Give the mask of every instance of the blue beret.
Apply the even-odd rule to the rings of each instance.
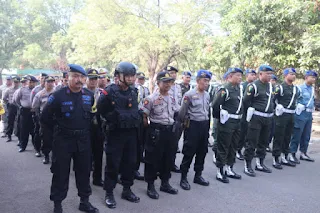
[[[247,74],[253,73],[256,74],[256,71],[253,69],[248,69],[244,72]]]
[[[227,72],[225,73],[224,74],[222,78],[223,80],[227,80],[226,79],[229,73]]]
[[[12,80],[12,76],[8,76],[7,75],[6,80]]]
[[[317,77],[318,76],[317,72],[316,72],[312,70],[308,70],[305,72],[305,76],[312,76]]]
[[[274,71],[272,67],[267,65],[262,65],[259,67],[259,71]]]
[[[277,82],[278,79],[276,75],[272,74],[271,79],[276,80]]]
[[[29,75],[29,80],[33,82],[38,82],[38,79],[35,77],[31,75]]]
[[[239,72],[243,74],[243,70],[239,68],[229,68],[227,72],[228,74],[233,73]]]
[[[191,78],[192,74],[190,71],[185,71],[181,74],[185,76],[190,76]]]
[[[296,70],[293,68],[287,68],[283,70],[283,75],[288,75],[290,73],[296,73]]]
[[[70,72],[76,72],[80,73],[85,76],[87,75],[87,74],[84,68],[79,65],[73,64],[69,64],[70,70]]]
[[[210,72],[207,70],[199,70],[197,73],[197,78],[207,78],[211,79],[212,75],[211,72]]]

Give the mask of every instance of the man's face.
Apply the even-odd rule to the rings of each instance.
[[[304,78],[306,79],[305,80],[307,84],[311,85],[315,83],[316,81],[316,77],[314,76],[308,76]]]
[[[276,85],[277,81],[275,79],[271,79],[270,81],[272,85]]]
[[[29,81],[29,85],[28,83],[30,89],[33,89],[35,87],[36,83],[37,82],[31,81]]]
[[[126,75],[124,76],[121,72],[120,77],[120,78],[122,82],[120,83],[126,83],[128,87],[129,86],[130,86],[134,84],[136,79],[136,75]]]
[[[250,83],[256,80],[256,74],[254,73],[250,73],[248,74],[247,75],[247,81]]]
[[[41,86],[44,86],[45,84],[45,77],[41,77],[40,82]]]
[[[63,78],[62,80],[62,84],[65,86],[69,85],[68,84],[68,78]]]
[[[191,78],[189,75],[185,75],[181,78],[183,79],[183,83],[186,84],[190,84]]]
[[[8,80],[7,78],[6,82],[6,86],[10,87],[11,85],[12,87],[12,80]]]
[[[45,88],[48,90],[52,90],[53,89],[55,85],[55,81],[46,81],[45,84]]]
[[[145,83],[145,78],[137,78],[137,83],[141,85],[144,85]]]
[[[204,91],[207,90],[210,82],[210,79],[208,78],[198,78],[197,80],[197,84],[198,88],[200,91]]]
[[[70,87],[75,89],[76,90],[80,90],[83,86],[86,80],[86,76],[82,75],[81,73],[73,72],[69,72],[68,79],[68,83]]]
[[[169,80],[167,81],[159,81],[158,83],[159,89],[163,92],[168,92],[170,90],[173,83],[173,80]]]
[[[285,76],[285,80],[286,79],[290,82],[294,82],[296,78],[296,74],[294,73],[289,73]]]
[[[242,80],[242,73],[238,72],[234,73],[231,73],[229,76],[228,81],[232,83],[233,84],[240,84]]]
[[[88,78],[87,85],[89,88],[93,88],[97,87],[98,82],[98,78]]]
[[[20,83],[19,81],[14,81],[14,87],[19,87]]]
[[[105,77],[100,77],[98,81],[98,86],[101,88],[105,88],[107,84],[107,81]]]
[[[260,72],[259,75],[259,79],[264,82],[270,82],[273,72],[271,71],[263,71],[265,72]]]
[[[177,76],[177,75],[176,71],[170,71],[168,72],[170,76],[170,77],[174,78],[175,81]]]

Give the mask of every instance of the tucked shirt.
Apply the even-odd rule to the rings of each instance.
[[[44,107],[47,102],[48,98],[54,91],[55,90],[48,91],[45,89],[42,90],[36,94],[34,98],[33,99],[32,105],[32,109],[34,109],[34,111],[39,112],[41,113]]]
[[[27,87],[22,87],[17,94],[17,96],[15,98],[15,103],[19,106],[26,108],[31,108],[31,104],[32,105],[30,100],[31,100],[30,98],[32,90],[31,88]]]

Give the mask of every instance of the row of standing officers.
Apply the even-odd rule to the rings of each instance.
[[[270,173],[271,171],[264,163],[273,116],[276,125],[273,145],[274,167],[281,170],[281,164],[294,166],[299,162],[295,154],[300,143],[301,159],[312,161],[307,152],[310,135],[314,92],[312,86],[317,76],[315,71],[307,71],[304,85],[298,87],[293,85],[296,72],[292,67],[284,70],[284,83],[273,88],[270,82],[273,71],[272,67],[265,65],[259,67],[259,79],[244,85],[240,85],[243,71],[238,68],[230,68],[225,75],[227,83],[217,88],[213,97],[207,92],[212,74],[206,70],[198,70],[197,75],[197,87],[189,90],[191,73],[184,72],[184,82],[180,85],[174,83],[178,69],[169,66],[157,75],[157,87],[154,93],[150,95],[148,90],[143,86],[144,74],[139,72],[137,76],[142,81],[135,86],[137,66],[128,62],[121,62],[115,69],[115,83],[103,89],[95,87],[99,73],[91,68],[87,73],[80,65],[70,65],[68,76],[68,85],[53,92],[53,79],[47,76],[45,88],[35,91],[33,82],[37,80],[32,76],[28,87],[23,87],[12,100],[20,108],[23,137],[19,138],[21,151],[25,150],[28,140],[29,134],[33,135],[36,152],[40,154],[41,140],[37,139],[37,134],[32,134],[33,129],[43,141],[43,152],[47,163],[49,153],[52,148],[52,163],[51,170],[53,174],[50,198],[54,203],[54,213],[62,212],[62,202],[67,194],[71,159],[73,159],[77,186],[80,199],[79,210],[86,212],[99,212],[89,201],[91,190],[89,182],[93,163],[93,184],[103,186],[106,192],[106,205],[110,208],[117,207],[113,192],[119,178],[123,186],[122,198],[137,203],[141,199],[130,190],[135,178],[142,179],[138,171],[140,162],[145,161],[144,180],[148,183],[147,194],[150,198],[158,199],[159,195],[155,188],[154,182],[159,176],[161,180],[160,190],[172,194],[177,194],[178,190],[172,187],[169,182],[172,170],[179,171],[175,164],[175,157],[178,147],[178,142],[183,131],[183,158],[180,166],[181,176],[180,186],[185,190],[191,190],[187,177],[192,160],[195,158],[194,168],[195,174],[193,182],[207,187],[209,183],[202,175],[208,143],[211,112],[216,122],[216,139],[213,148],[215,154],[217,170],[216,179],[227,184],[230,178],[241,179],[240,175],[233,170],[236,154],[241,158],[244,145],[245,175],[256,176],[251,166],[252,158],[256,157],[256,170]],[[103,182],[101,173],[103,149],[105,149],[106,157],[105,179]],[[256,74],[254,70],[248,70],[246,75]],[[8,127],[8,140],[11,140],[11,131]],[[246,134],[242,128],[243,124],[247,125]],[[238,143],[241,136],[245,143]],[[88,76],[87,87],[83,87]],[[33,128],[32,124],[40,124]]]

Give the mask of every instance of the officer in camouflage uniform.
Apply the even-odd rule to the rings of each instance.
[[[216,165],[218,169],[216,179],[224,183],[228,183],[229,181],[227,177],[238,179],[242,177],[233,171],[233,166],[235,162],[235,157],[240,134],[240,120],[242,116],[243,110],[242,104],[243,94],[242,87],[240,87],[241,80],[243,71],[239,68],[228,68],[228,81],[225,85],[221,86],[214,99],[212,104],[213,112],[214,117],[218,118],[219,122],[217,125],[218,126],[217,137],[217,158]]]
[[[290,140],[294,125],[294,117],[296,106],[297,99],[300,94],[299,90],[293,83],[296,77],[296,70],[293,68],[286,68],[283,72],[284,78],[284,82],[281,84],[275,86],[275,98],[276,108],[274,120],[275,120],[275,132],[274,136],[272,152],[273,158],[273,167],[277,169],[282,169],[281,164],[289,166],[295,166],[295,164],[289,161],[288,156],[290,152],[289,146]]]
[[[117,183],[119,171],[121,167],[121,180],[123,187],[122,198],[131,202],[137,203],[141,200],[131,190],[134,180],[134,174],[137,158],[138,128],[140,127],[142,120],[142,113],[138,107],[138,92],[134,85],[136,72],[136,68],[132,63],[126,62],[122,62],[117,65],[115,72],[119,81],[117,84],[112,84],[102,91],[98,104],[98,111],[104,120],[104,129],[108,135],[108,138],[106,146],[106,162],[104,188],[106,192],[105,200],[106,204],[109,208],[116,208],[116,202],[114,198],[113,191]]]
[[[176,100],[171,96],[169,94],[170,87],[174,80],[167,72],[161,72],[157,74],[157,79],[159,90],[155,92],[144,100],[143,108],[144,114],[144,124],[148,129],[145,154],[145,179],[148,184],[147,195],[153,199],[158,199],[159,195],[155,189],[154,182],[157,178],[157,172],[159,172],[159,176],[161,180],[161,184],[160,191],[172,194],[177,194],[178,190],[173,188],[169,183],[169,179],[171,178],[171,169],[174,162],[174,157],[176,152],[177,140],[175,140],[174,118],[174,114],[177,110]],[[150,126],[148,123],[147,117],[150,121]]]
[[[13,133],[15,120],[16,119],[17,111],[17,107],[13,102],[13,93],[19,89],[20,79],[18,76],[13,76],[12,79],[14,83],[13,86],[5,90],[3,96],[3,104],[6,105],[6,109],[8,109],[8,123],[6,131],[6,135],[8,138],[7,142],[13,141],[11,137]]]
[[[187,176],[191,163],[195,156],[194,171],[195,171],[194,182],[195,183],[205,186],[209,186],[209,182],[205,180],[202,176],[202,172],[204,168],[204,162],[206,154],[208,150],[208,145],[210,122],[210,108],[209,104],[210,98],[209,94],[206,90],[209,85],[210,80],[212,76],[210,72],[206,70],[199,70],[197,74],[197,87],[187,92],[184,96],[182,105],[179,112],[178,118],[181,122],[185,123],[184,140],[183,150],[182,152],[184,156],[180,167],[181,171],[181,177],[180,186],[185,190],[190,190],[190,184],[188,183]]]
[[[248,123],[246,120],[246,111],[244,111],[243,115],[240,122],[240,138],[238,144],[236,157],[240,160],[244,160],[244,157],[242,153],[242,150],[245,144],[245,139],[247,132],[248,127]],[[243,88],[243,92],[245,92],[245,90],[247,87],[249,83],[251,83],[256,80],[256,71],[252,69],[247,69],[246,72],[246,81],[241,84],[241,85]]]
[[[37,93],[35,97],[33,98],[32,107],[33,111],[38,115],[36,116],[40,118],[40,117],[44,107],[46,105],[48,98],[54,91],[54,86],[55,78],[52,76],[49,76],[45,77],[45,85],[44,89]],[[42,143],[41,149],[44,156],[43,164],[49,164],[49,153],[51,152],[52,148],[52,142],[53,134],[50,128],[46,127],[45,124],[40,122],[40,139]]]
[[[251,166],[251,162],[254,157],[256,157],[256,165],[255,169],[262,172],[271,173],[272,171],[264,165],[264,159],[266,155],[266,148],[268,145],[268,137],[270,134],[270,129],[271,129],[274,106],[273,97],[273,89],[270,80],[273,73],[273,68],[267,65],[261,65],[259,68],[259,79],[249,84],[246,90],[243,101],[245,109],[247,109],[248,133],[247,131],[245,150],[244,154],[245,160],[245,166],[244,173],[248,175],[253,177],[256,175]]]

